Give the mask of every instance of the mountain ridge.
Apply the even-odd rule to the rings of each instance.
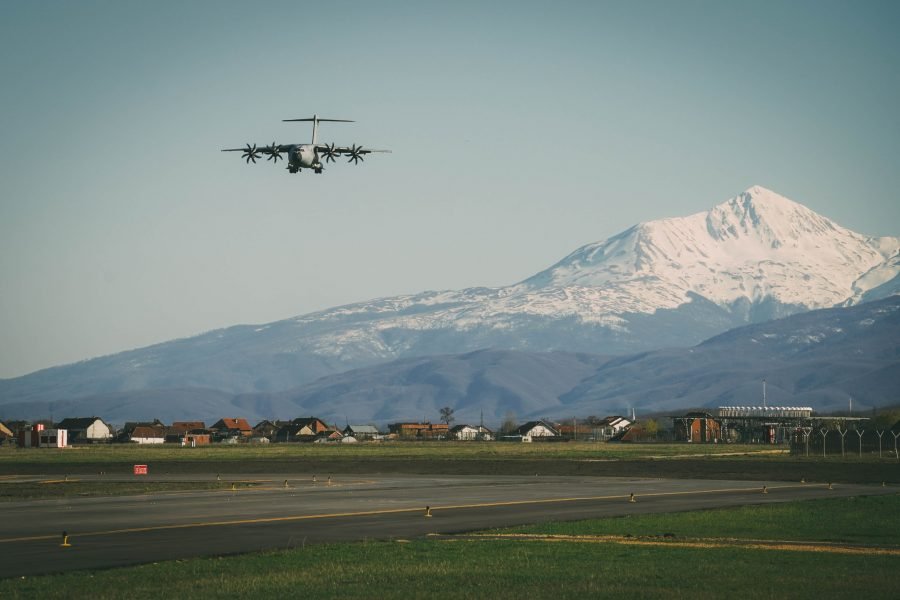
[[[285,391],[233,394],[201,389],[157,390],[111,393],[65,402],[28,402],[0,405],[0,417],[31,418],[54,415],[97,414],[117,423],[129,420],[206,420],[238,415],[257,420],[315,414],[329,422],[386,423],[395,421],[438,418],[440,407],[451,406],[460,422],[496,424],[513,413],[517,419],[586,417],[629,412],[633,408],[644,414],[698,407],[761,404],[761,381],[766,379],[769,405],[808,405],[821,412],[845,408],[851,395],[857,411],[896,404],[896,383],[900,377],[900,295],[881,300],[852,307],[821,309],[773,321],[736,328],[689,348],[671,348],[623,356],[607,356],[560,352],[545,353],[487,349],[461,354],[408,358],[381,365],[330,375],[301,387]]]
[[[232,394],[292,389],[328,375],[406,358],[461,353],[487,348],[541,352],[554,351],[599,354],[627,354],[659,348],[690,346],[735,327],[826,306],[850,305],[900,290],[900,238],[871,238],[853,232],[772,191],[756,186],[706,212],[642,223],[604,241],[584,245],[550,267],[512,286],[426,292],[351,304],[262,325],[241,325],[0,381],[0,404],[33,401],[52,402],[99,394],[155,389],[209,388]]]

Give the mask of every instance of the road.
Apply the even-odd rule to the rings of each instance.
[[[830,490],[823,484],[592,477],[462,476],[411,476],[385,475],[336,477],[330,484],[322,477],[271,474],[252,476],[257,487],[223,491],[174,492],[137,496],[80,498],[4,503],[0,523],[0,578],[84,569],[101,568],[198,556],[219,555],[304,546],[310,544],[371,539],[406,539],[434,533],[452,533],[529,523],[767,503],[816,498],[895,493],[896,487],[837,484]],[[154,476],[155,481],[185,479],[198,480],[197,476]],[[223,481],[247,481],[246,476],[222,476]],[[67,532],[69,547],[61,547],[63,530]],[[432,516],[424,516],[428,505]]]

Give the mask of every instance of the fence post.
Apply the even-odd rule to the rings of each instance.
[[[837,431],[841,436],[841,442],[842,458],[845,457],[845,437],[849,430],[845,429],[841,431],[840,426]]]

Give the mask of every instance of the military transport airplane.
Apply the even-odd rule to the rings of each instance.
[[[324,144],[319,143],[317,139],[318,127],[319,122],[354,122],[350,120],[318,118],[315,114],[312,118],[291,119],[283,120],[285,122],[313,122],[312,142],[308,144],[278,144],[274,142],[270,145],[259,147],[255,144],[248,144],[243,148],[222,149],[226,152],[239,151],[243,152],[242,156],[248,164],[262,157],[263,153],[268,155],[267,159],[277,164],[278,159],[282,159],[282,152],[287,154],[287,168],[290,173],[297,173],[304,168],[313,169],[316,174],[321,174],[324,168],[322,158],[326,162],[334,162],[338,156],[349,156],[348,162],[356,164],[363,159],[364,154],[376,152],[389,154],[390,150],[367,149],[362,146],[353,145],[349,147]]]

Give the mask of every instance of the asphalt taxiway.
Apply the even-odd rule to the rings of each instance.
[[[896,488],[850,484],[800,483],[594,477],[452,476],[407,476],[389,475],[320,477],[272,474],[252,476],[254,487],[209,491],[174,492],[137,496],[78,498],[4,503],[0,523],[0,578],[84,569],[101,568],[199,556],[218,555],[368,539],[406,539],[434,533],[454,533],[520,524],[779,502],[818,498],[896,493]],[[247,477],[222,475],[224,482],[247,482]],[[199,477],[157,476],[156,481]],[[65,531],[69,546],[62,546]]]

